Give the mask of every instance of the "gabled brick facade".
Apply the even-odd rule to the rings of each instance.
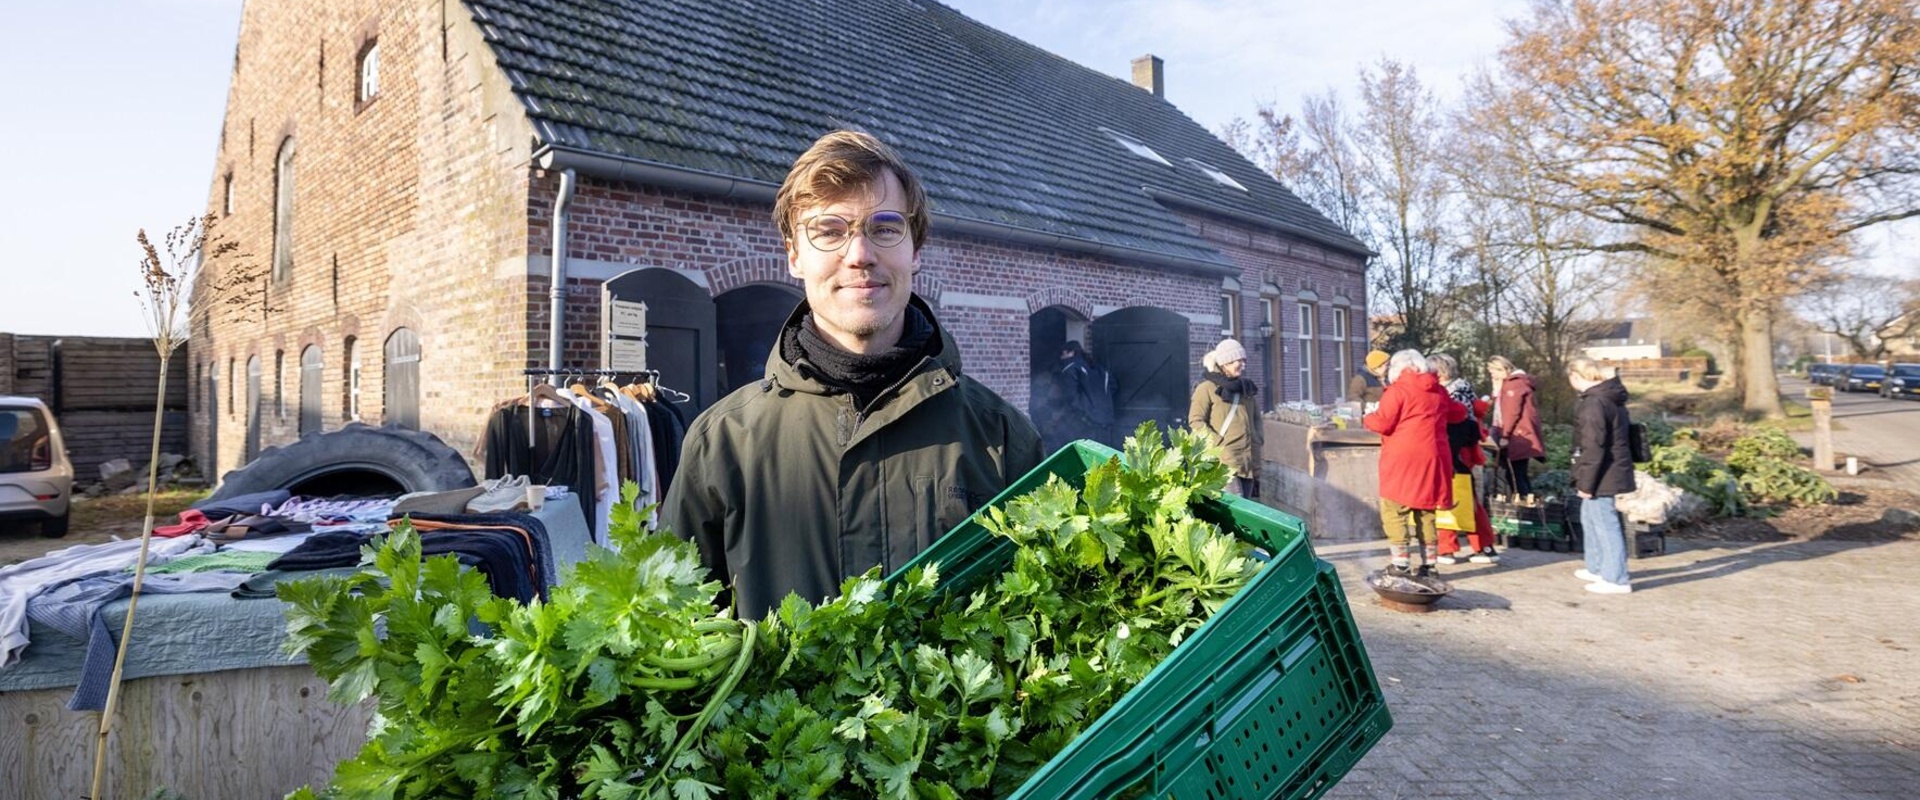
[[[298,436],[301,352],[320,348],[322,425],[329,430],[349,421],[349,337],[360,366],[359,414],[369,424],[389,418],[380,393],[386,368],[381,344],[403,327],[420,337],[420,424],[470,455],[492,405],[526,389],[521,369],[547,363],[549,265],[557,174],[535,165],[536,131],[475,22],[456,1],[253,2],[246,3],[209,209],[222,214],[227,176],[233,176],[233,210],[218,223],[264,266],[273,263],[276,156],[289,135],[295,143],[291,270],[282,279],[267,278],[272,312],[216,310],[192,339],[194,451],[205,462],[214,447],[222,472],[242,463],[252,424],[263,448]],[[1058,305],[1085,319],[1140,305],[1168,310],[1188,319],[1188,380],[1198,379],[1200,356],[1220,338],[1223,276],[955,233],[935,222],[916,285],[960,343],[965,370],[1019,406],[1028,404],[1030,377],[1029,319],[1039,310]],[[564,364],[594,366],[600,353],[600,283],[635,268],[671,269],[716,295],[756,282],[792,285],[768,205],[581,175],[569,206]],[[1351,300],[1351,320],[1366,320],[1362,258],[1249,222],[1188,211],[1180,214],[1191,233],[1238,271],[1243,338],[1268,401],[1300,398],[1296,301],[1304,290],[1319,315],[1318,362],[1332,377],[1338,347],[1330,338],[1335,297]],[[1257,340],[1263,300],[1280,299],[1278,376],[1264,374],[1269,344]],[[380,93],[368,103],[356,99],[358,63],[370,40],[379,44]],[[246,363],[257,356],[263,368],[257,413],[247,409]],[[1351,329],[1350,362],[1364,352],[1364,324]],[[1320,400],[1332,401],[1343,384],[1329,376],[1321,382]],[[210,277],[235,267],[209,264]]]

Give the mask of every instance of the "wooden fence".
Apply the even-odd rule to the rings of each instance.
[[[1604,360],[1604,364],[1614,367],[1623,381],[1644,382],[1675,382],[1697,380],[1707,373],[1710,359],[1704,357],[1670,357],[1620,360]]]
[[[109,337],[59,337],[0,333],[0,395],[27,395],[47,403],[59,421],[76,473],[76,482],[83,485],[99,480],[99,464],[123,457],[138,467],[147,460],[151,443],[154,403],[159,377],[159,359],[150,339]],[[161,452],[188,454],[188,370],[183,347],[170,362],[162,430]]]

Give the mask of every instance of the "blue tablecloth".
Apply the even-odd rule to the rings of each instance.
[[[131,646],[125,660],[124,679],[306,663],[305,658],[287,655],[282,647],[285,639],[285,604],[276,599],[235,599],[222,592],[142,596],[136,616]],[[29,631],[31,642],[18,664],[0,670],[0,692],[35,690],[76,685],[87,643],[34,622]],[[556,563],[561,570],[585,557],[591,534],[578,505],[570,496],[547,500],[541,510],[534,513],[546,529]],[[120,600],[103,607],[109,629],[118,637],[129,601]]]

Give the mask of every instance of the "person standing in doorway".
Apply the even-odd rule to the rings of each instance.
[[[1631,421],[1627,407],[1628,393],[1622,383],[1597,362],[1588,358],[1577,358],[1568,363],[1568,382],[1579,395],[1576,407],[1575,442],[1571,464],[1572,485],[1581,499],[1581,519],[1583,523],[1585,568],[1575,571],[1575,576],[1588,582],[1587,591],[1603,594],[1626,594],[1632,592],[1624,536],[1614,496],[1633,492],[1636,486],[1629,436]]]
[[[1112,429],[1115,421],[1115,387],[1112,377],[1076,339],[1065,343],[1057,376],[1062,394],[1066,399],[1071,413],[1070,428],[1078,433],[1075,438],[1089,439],[1112,446],[1118,444]]]
[[[1528,470],[1530,461],[1545,458],[1544,439],[1535,398],[1535,384],[1532,376],[1517,367],[1507,358],[1496,355],[1488,358],[1486,364],[1493,394],[1489,438],[1495,453],[1494,467],[1499,483],[1504,482],[1510,495],[1524,497],[1534,494]]]
[[[791,275],[803,284],[804,296],[776,337],[763,379],[736,390],[696,418],[686,436],[680,469],[660,510],[663,525],[696,543],[713,578],[730,587],[739,617],[759,620],[791,594],[815,603],[837,594],[844,579],[877,566],[894,572],[1042,461],[1039,437],[1023,414],[961,370],[960,349],[926,302],[911,291],[930,222],[927,198],[916,176],[894,149],[866,132],[843,130],[822,137],[797,159],[776,196],[773,217],[783,241]]]
[[[1190,403],[1188,421],[1191,430],[1204,437],[1220,450],[1222,460],[1233,472],[1236,493],[1252,500],[1260,496],[1260,454],[1264,431],[1255,382],[1244,374],[1247,357],[1243,346],[1234,339],[1225,339],[1203,357],[1204,376],[1194,390]]]

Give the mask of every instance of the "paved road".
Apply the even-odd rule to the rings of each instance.
[[[1834,433],[1837,461],[1843,466],[1847,455],[1855,456],[1886,478],[1910,487],[1920,487],[1920,401],[1909,399],[1885,399],[1873,394],[1836,392],[1834,396],[1834,418],[1838,424]],[[1790,396],[1803,396],[1809,385],[1802,379],[1782,378],[1782,391]],[[1811,433],[1794,435],[1804,445],[1811,446]]]
[[[1396,725],[1328,797],[1647,798],[1835,798],[1920,796],[1920,593],[1911,591],[1920,572],[1920,539],[1881,544],[1820,541],[1741,545],[1675,540],[1676,553],[1632,562],[1636,592],[1629,596],[1593,596],[1570,575],[1580,556],[1512,550],[1500,567],[1448,568],[1458,591],[1431,614],[1411,615],[1384,610],[1359,578],[1385,561],[1384,548],[1370,542],[1322,547],[1319,554],[1337,563]]]

